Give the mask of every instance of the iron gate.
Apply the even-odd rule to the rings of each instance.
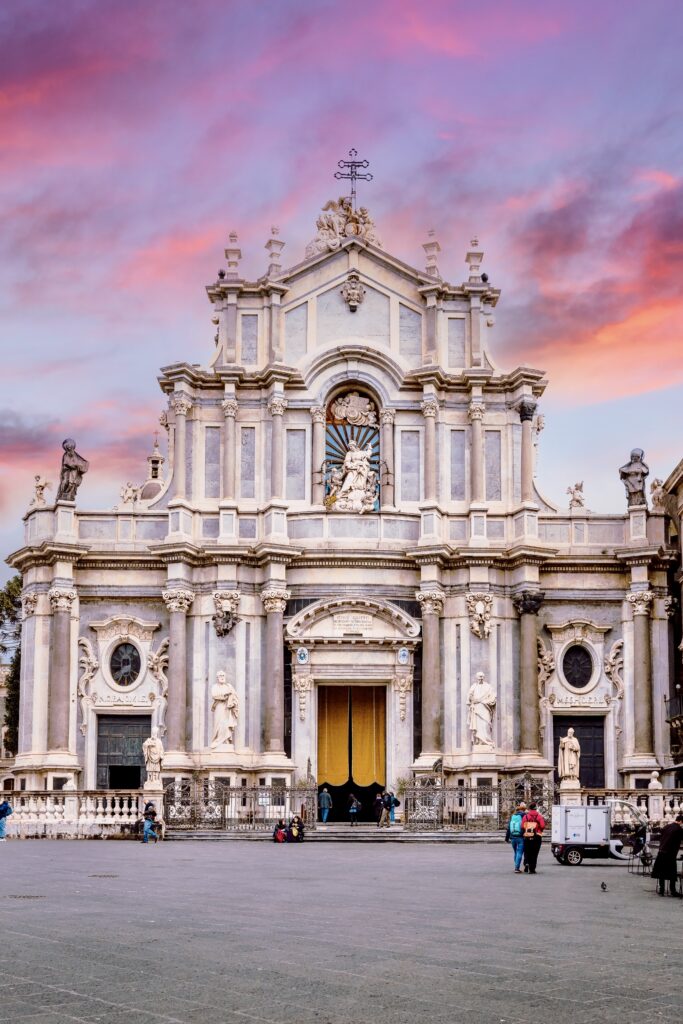
[[[175,781],[166,785],[164,793],[164,818],[167,827],[175,829],[200,829],[242,831],[271,831],[280,818],[288,822],[296,813],[301,817],[307,829],[316,828],[317,789],[280,786],[230,786],[219,781],[200,778]]]
[[[447,777],[442,774],[417,776],[404,792],[404,826],[410,830],[495,831],[506,827],[512,812],[522,799],[527,803],[535,802],[549,824],[551,818],[556,788],[548,780],[527,775],[505,780],[490,786],[452,785]]]

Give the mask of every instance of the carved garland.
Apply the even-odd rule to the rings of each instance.
[[[541,637],[537,637],[537,650],[538,658],[537,662],[538,676],[538,693],[541,698],[544,696],[546,684],[549,678],[555,670],[555,659],[551,649],[549,650]]]
[[[80,651],[78,664],[81,672],[78,682],[78,687],[77,691],[81,707],[81,719],[80,732],[85,736],[87,729],[87,712],[89,707],[93,707],[96,702],[90,691],[90,685],[94,676],[99,668],[99,662],[95,656],[90,642],[85,638],[81,637],[78,641]]]
[[[485,639],[489,637],[490,633],[490,622],[493,598],[491,594],[485,593],[473,593],[467,595],[466,599],[470,620],[470,628],[472,633],[480,639]]]
[[[407,706],[407,696],[412,690],[413,677],[412,673],[406,673],[402,674],[398,674],[393,677],[393,689],[397,692],[399,700],[399,717],[402,722],[406,720]]]
[[[312,680],[310,675],[306,674],[294,674],[292,678],[293,689],[298,693],[299,713],[299,717],[302,722],[306,719],[307,697],[312,687]]]
[[[167,707],[168,681],[166,673],[169,659],[170,638],[166,637],[160,643],[156,652],[150,653],[148,657],[148,666],[151,673],[157,681],[159,688],[157,722],[160,737],[166,734],[165,720]],[[150,698],[155,697],[151,693]]]
[[[610,680],[614,688],[614,696],[608,699],[608,703],[615,702],[615,712],[614,716],[616,737],[621,736],[622,728],[620,722],[620,713],[624,692],[622,673],[623,667],[623,638],[614,642],[609,654],[605,659],[604,664],[605,673]]]

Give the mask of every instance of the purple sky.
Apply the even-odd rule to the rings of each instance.
[[[141,480],[163,399],[156,384],[157,367],[178,360],[207,363],[214,347],[205,284],[215,278],[230,229],[238,230],[247,277],[266,271],[265,243],[272,223],[282,230],[285,266],[301,259],[321,204],[340,193],[332,172],[352,145],[371,161],[375,181],[360,188],[387,249],[420,268],[428,228],[438,231],[443,277],[462,281],[467,241],[477,232],[486,252],[485,268],[503,293],[490,343],[498,366],[530,363],[549,372],[539,470],[541,490],[564,506],[566,485],[583,478],[589,508],[620,512],[626,504],[616,470],[633,446],[644,447],[652,476],[665,476],[683,454],[683,129],[683,5],[679,0],[467,3],[390,0],[240,3],[206,0],[184,3],[13,0],[0,8],[0,326],[5,369],[0,407],[0,546],[5,554],[21,543],[21,521],[38,471],[57,481],[62,438],[72,435],[92,466],[78,497],[83,508],[112,505],[125,479]]]

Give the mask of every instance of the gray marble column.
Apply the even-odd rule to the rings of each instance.
[[[191,400],[185,393],[179,392],[172,396],[171,403],[176,417],[173,472],[175,483],[175,498],[186,498],[186,417],[192,406]]]
[[[48,593],[52,614],[50,643],[48,691],[48,751],[67,751],[69,744],[70,692],[71,666],[71,615],[73,603],[78,596],[73,588],[56,586],[50,589]]]
[[[274,396],[269,400],[268,408],[272,418],[271,465],[271,498],[282,499],[284,495],[283,448],[283,417],[288,402],[281,396]]]
[[[222,403],[224,414],[223,482],[222,491],[223,500],[234,500],[236,492],[236,452],[235,448],[236,430],[236,418],[238,410],[238,402],[233,398],[225,398]]]
[[[266,650],[263,722],[265,753],[284,753],[284,656],[283,617],[290,592],[281,587],[270,585],[260,592],[266,613]]]
[[[442,754],[444,697],[441,679],[440,646],[440,618],[443,608],[443,595],[438,589],[416,592],[416,598],[420,604],[422,612],[422,743],[421,756]]]
[[[380,496],[382,508],[393,508],[395,501],[395,479],[394,436],[395,409],[383,408],[380,413],[381,431],[381,446],[380,457],[384,465],[383,470],[380,474],[381,486]]]
[[[425,487],[425,500],[433,502],[437,500],[436,434],[436,418],[438,410],[438,403],[436,399],[430,398],[422,401],[422,410],[425,421],[425,440],[424,453],[425,467],[424,471]]]
[[[470,405],[468,410],[471,423],[472,438],[471,455],[471,499],[473,503],[481,503],[485,501],[484,477],[483,426],[484,405],[480,402],[473,401]]]
[[[524,399],[519,406],[519,413],[522,426],[521,465],[521,501],[533,501],[534,496],[533,487],[533,464],[534,458],[532,428],[532,423],[537,403],[530,399]]]
[[[522,753],[530,753],[540,756],[540,719],[538,685],[538,671],[537,616],[545,596],[543,592],[534,590],[526,590],[513,597],[513,604],[520,617],[520,748]]]
[[[654,749],[652,687],[652,668],[650,622],[650,612],[653,599],[652,591],[637,591],[629,593],[627,598],[633,609],[634,705],[635,716],[634,727],[634,754],[653,755]]]
[[[324,486],[322,465],[325,458],[325,436],[326,412],[324,407],[316,406],[311,409],[312,425],[312,465],[311,469],[312,489],[312,505],[323,505],[324,495]]]
[[[162,591],[162,597],[169,611],[169,656],[167,674],[168,684],[166,722],[167,731],[166,746],[168,751],[185,751],[187,743],[187,613],[194,599],[194,594],[191,590],[178,588]]]

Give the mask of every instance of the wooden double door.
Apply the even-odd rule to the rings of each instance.
[[[99,715],[97,722],[97,789],[137,789],[145,782],[144,761],[142,745],[151,734],[151,715]]]

